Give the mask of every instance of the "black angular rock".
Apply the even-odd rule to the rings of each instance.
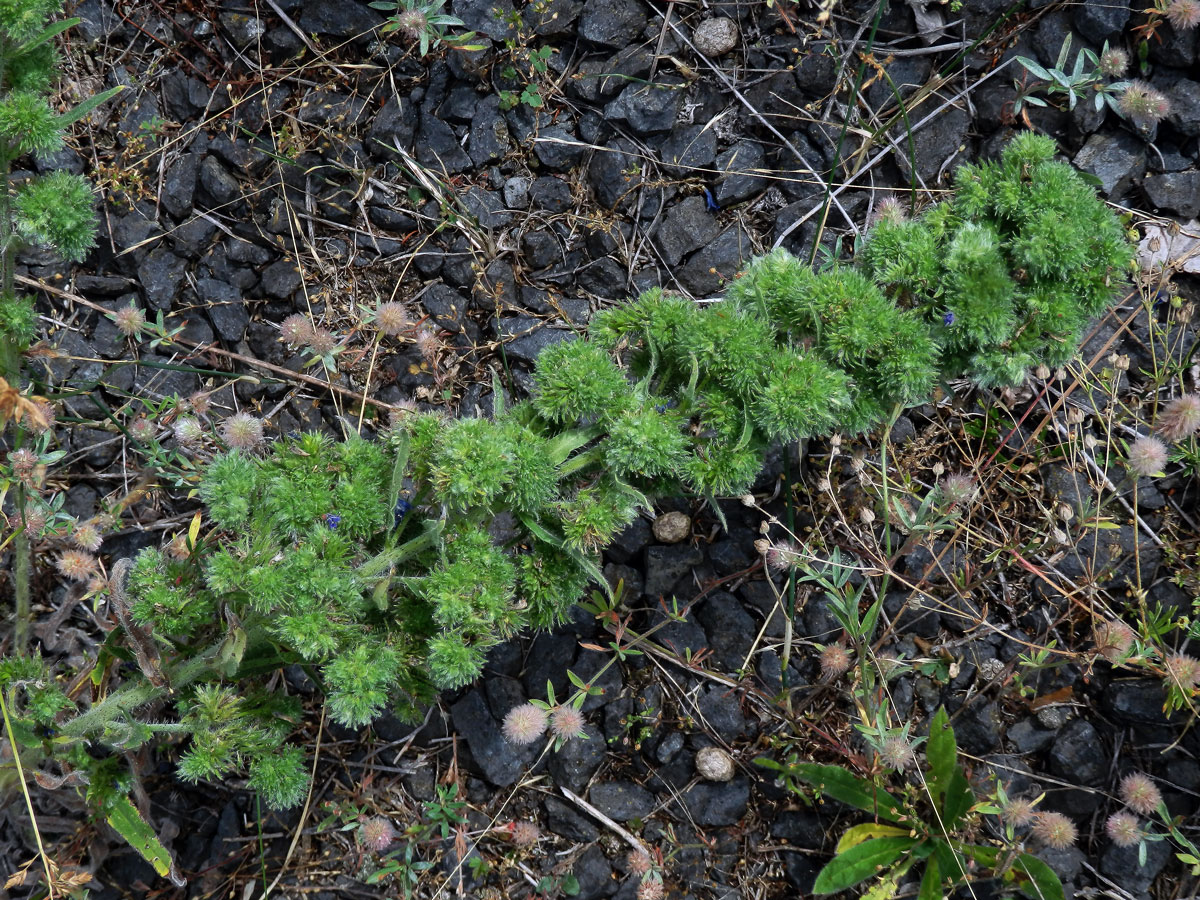
[[[906,135],[902,135],[901,145],[904,151],[895,154],[895,160],[906,182],[912,176],[912,158],[916,159],[916,171],[919,178],[930,186],[937,182],[939,174],[950,174],[954,168],[945,164],[957,154],[966,137],[971,124],[971,116],[964,110],[952,106],[937,118],[936,127],[930,127],[919,130],[913,136],[914,154],[911,159]]]
[[[614,209],[621,202],[629,203],[642,180],[641,170],[638,164],[636,147],[623,139],[616,139],[607,150],[595,152],[588,166],[588,177],[597,201],[607,209]]]
[[[586,148],[572,131],[561,125],[553,125],[542,130],[534,140],[534,152],[543,165],[551,169],[566,171],[572,168],[583,158]]]
[[[645,135],[668,131],[674,126],[683,98],[680,83],[663,83],[659,84],[630,84],[612,101],[605,108],[605,117],[627,123],[630,129],[638,134]]]
[[[1051,772],[1073,784],[1096,787],[1103,783],[1107,773],[1109,760],[1102,741],[1094,726],[1085,719],[1074,719],[1059,731],[1049,753],[1049,763]]]
[[[655,807],[655,798],[650,792],[636,784],[624,781],[609,781],[594,785],[589,794],[589,801],[606,815],[619,822],[626,822],[632,819],[642,819],[648,816]]]
[[[462,332],[464,319],[469,304],[468,300],[451,287],[441,283],[432,285],[421,297],[421,304],[438,327],[451,332]]]
[[[688,291],[697,296],[705,296],[717,293],[734,277],[744,261],[755,253],[749,237],[740,224],[732,224],[705,247],[697,251],[677,273],[679,280]]]
[[[579,20],[578,35],[591,43],[616,49],[624,47],[639,36],[648,21],[648,14],[640,0],[586,0]]]
[[[385,21],[380,14],[355,0],[305,0],[298,24],[306,34],[318,34],[344,38],[370,39],[374,29]]]
[[[711,168],[716,158],[717,139],[714,129],[705,127],[702,122],[672,130],[661,146],[660,157],[665,169],[672,174],[690,176],[699,169]]]
[[[765,154],[761,146],[755,141],[741,140],[717,156],[716,167],[718,172],[725,173],[716,184],[714,192],[716,201],[722,208],[748,199],[765,189],[768,181],[760,174],[765,162]]]
[[[534,180],[529,190],[530,199],[534,207],[552,213],[561,213],[570,210],[573,204],[570,186],[566,181],[550,176],[540,176]]]
[[[468,170],[472,165],[471,157],[461,147],[457,137],[451,127],[431,114],[422,114],[415,144],[417,161],[437,173],[457,174]]]
[[[664,261],[670,266],[678,266],[685,256],[714,240],[720,229],[715,217],[708,211],[708,204],[703,196],[693,195],[671,206],[658,229],[655,240]]]
[[[499,723],[490,711],[481,691],[472,690],[451,706],[451,716],[455,730],[467,743],[473,758],[489,781],[498,787],[506,787],[516,782],[529,762],[529,752],[508,741],[504,737]]]
[[[1200,171],[1190,171],[1147,176],[1144,182],[1144,188],[1152,203],[1157,207],[1185,218],[1193,218],[1200,214]]]
[[[1097,177],[1101,183],[1101,188],[1109,200],[1115,202],[1124,196],[1134,184],[1140,182],[1146,168],[1146,151],[1144,143],[1132,135],[1122,132],[1106,132],[1092,135],[1073,159],[1074,166]]]
[[[747,811],[750,795],[749,779],[744,776],[738,776],[726,783],[699,782],[683,794],[683,803],[692,822],[705,827],[730,826],[737,824]]]
[[[1075,6],[1074,23],[1080,34],[1097,46],[1107,42],[1113,43],[1120,39],[1132,13],[1128,2],[1109,2],[1109,0],[1084,0]]]
[[[493,95],[480,100],[471,120],[468,146],[471,159],[476,166],[481,166],[504,157],[513,148],[507,121],[501,112],[499,98]]]
[[[300,272],[295,263],[287,260],[280,260],[266,267],[261,274],[261,283],[263,291],[268,297],[282,300],[290,298],[293,293],[300,288],[302,281]]]
[[[188,266],[187,260],[164,248],[156,248],[148,253],[144,260],[137,268],[138,277],[148,306],[154,310],[168,311],[184,282],[184,276]]]

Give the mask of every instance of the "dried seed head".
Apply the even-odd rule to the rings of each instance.
[[[431,327],[426,325],[417,330],[414,341],[419,353],[426,362],[432,365],[436,360],[437,356],[441,349],[441,342],[436,333]]]
[[[211,405],[211,399],[208,393],[202,391],[198,391],[190,395],[187,401],[187,405],[197,416],[202,416],[207,414]]]
[[[1200,660],[1185,654],[1174,653],[1164,659],[1164,665],[1166,672],[1166,679],[1168,686],[1174,686],[1184,691],[1190,691],[1200,683]]]
[[[144,311],[132,303],[118,310],[111,316],[117,329],[126,337],[135,338],[139,336],[146,323],[146,319]]]
[[[410,40],[417,41],[428,27],[428,20],[426,14],[420,9],[401,10],[394,18],[396,30]]]
[[[942,500],[945,504],[950,505],[966,504],[972,501],[978,492],[978,488],[974,477],[962,474],[953,474],[945,476],[940,482],[938,486]]]
[[[780,572],[790,571],[799,561],[801,555],[792,541],[786,541],[776,544],[765,541],[762,542],[767,545],[764,555],[764,560],[767,567],[773,571]]]
[[[394,337],[400,334],[409,327],[410,323],[407,310],[403,303],[395,302],[385,302],[376,309],[374,318],[377,326],[383,334]]]
[[[178,419],[174,426],[174,434],[176,439],[180,444],[189,445],[199,442],[203,436],[203,429],[200,423],[196,418],[188,416]]]
[[[628,855],[626,859],[626,865],[630,874],[639,877],[643,876],[652,870],[654,866],[653,860],[649,854],[643,851],[637,850],[633,850]]]
[[[569,739],[584,736],[583,730],[585,722],[582,713],[575,706],[561,705],[555,708],[550,715],[549,728],[551,734],[557,738]]]
[[[1119,794],[1124,803],[1132,810],[1143,815],[1149,815],[1155,812],[1162,800],[1161,792],[1148,776],[1140,772],[1134,772],[1125,776],[1122,780],[1119,787]]]
[[[305,342],[310,351],[320,356],[332,352],[337,346],[337,339],[333,332],[321,327],[314,327]]]
[[[38,456],[26,447],[9,452],[8,457],[13,475],[17,480],[27,484],[31,482],[38,463]]]
[[[1129,56],[1122,48],[1109,48],[1100,54],[1098,61],[1100,71],[1110,77],[1119,77],[1127,71],[1129,64]]]
[[[522,848],[530,848],[536,846],[540,838],[540,830],[535,823],[519,819],[511,824],[510,838],[513,844]]]
[[[1032,821],[1035,813],[1034,807],[1030,801],[1022,798],[1014,798],[1009,800],[1000,813],[1001,820],[1006,824],[1017,828],[1026,826]]]
[[[103,541],[103,537],[94,522],[84,522],[75,526],[70,539],[79,548],[94,553],[99,549]]]
[[[860,508],[859,517],[864,525],[870,525],[876,520],[876,513],[869,507],[864,507]]]
[[[547,719],[545,711],[535,705],[529,703],[515,707],[508,712],[504,720],[502,729],[506,739],[515,744],[525,745],[537,740],[545,731],[547,724]]]
[[[1110,816],[1106,822],[1105,829],[1110,839],[1117,846],[1123,848],[1131,848],[1136,847],[1142,842],[1144,835],[1139,819],[1129,812],[1121,811]]]
[[[1156,437],[1145,436],[1137,439],[1130,445],[1127,456],[1126,463],[1130,470],[1139,476],[1148,477],[1162,474],[1168,461],[1168,450],[1164,443]]]
[[[1053,849],[1065,849],[1073,845],[1077,838],[1077,829],[1073,822],[1064,814],[1056,812],[1039,812],[1034,815],[1033,822],[1031,826],[1031,835],[1039,842]]]
[[[263,431],[263,421],[247,413],[243,412],[234,415],[223,423],[221,431],[223,439],[231,448],[245,450],[253,450],[262,444],[264,438]]]
[[[1145,82],[1135,79],[1126,88],[1118,99],[1118,110],[1136,125],[1147,127],[1164,119],[1170,112],[1170,105],[1165,96]]]
[[[889,195],[882,198],[875,207],[872,218],[872,225],[885,222],[889,224],[900,224],[908,219],[904,203],[894,195]]]
[[[878,752],[879,759],[882,765],[889,769],[902,772],[915,763],[915,754],[911,743],[902,737],[895,736],[889,738],[884,741]]]
[[[1155,425],[1155,430],[1169,441],[1179,441],[1200,431],[1200,394],[1185,394],[1169,402],[1161,411]]]
[[[363,844],[377,853],[381,853],[387,850],[396,838],[396,830],[388,819],[378,816],[369,819],[361,824],[361,833]]]
[[[848,650],[840,644],[832,644],[825,647],[819,654],[819,661],[822,676],[827,679],[832,679],[846,672],[850,667],[852,659]]]
[[[1106,659],[1115,663],[1124,659],[1133,648],[1135,637],[1133,630],[1124,622],[1119,620],[1101,621],[1094,626],[1094,638],[1097,652]]]
[[[636,893],[637,900],[661,900],[665,895],[665,889],[662,881],[657,878],[649,878],[644,880],[638,885]]]
[[[74,581],[86,582],[98,572],[98,561],[91,554],[78,550],[68,550],[60,554],[56,564],[60,573]]]
[[[313,326],[307,316],[298,313],[287,316],[280,325],[280,340],[292,346],[300,346],[308,343],[314,331]]]
[[[46,526],[48,519],[45,507],[38,504],[27,504],[23,519],[24,526],[27,532],[34,537],[38,537]]]
[[[1174,28],[1179,31],[1191,29],[1200,24],[1200,0],[1170,0],[1166,7],[1165,16]]]

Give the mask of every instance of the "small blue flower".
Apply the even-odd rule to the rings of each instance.
[[[655,409],[658,413],[663,414],[669,409],[676,407],[678,401],[671,399],[665,403],[656,405]]]
[[[704,188],[704,192],[707,210],[711,212],[716,212],[720,211],[720,207],[717,203],[712,193],[708,188]]]
[[[946,311],[943,317],[943,322],[946,327],[950,326],[954,324],[955,320],[955,315],[953,311]]]
[[[323,520],[330,530],[336,530],[341,521],[342,517],[336,514],[328,513],[323,515]]]
[[[393,510],[394,518],[394,527],[398,527],[406,516],[411,510],[411,503],[402,497],[397,500]]]

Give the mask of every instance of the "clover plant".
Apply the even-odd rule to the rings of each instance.
[[[703,305],[656,289],[594,317],[586,338],[552,345],[538,357],[530,398],[506,407],[497,384],[494,418],[455,420],[434,412],[406,413],[376,440],[304,434],[283,437],[263,456],[230,450],[207,465],[198,488],[207,510],[194,524],[184,550],[144,549],[110,593],[126,609],[122,632],[107,641],[91,681],[105,687],[85,711],[47,709],[30,678],[18,710],[31,724],[53,720],[57,735],[49,744],[29,731],[30,739],[71,768],[99,766],[87,748],[134,749],[162,735],[183,740],[180,773],[189,780],[226,779],[244,774],[272,807],[302,801],[308,778],[303,751],[283,741],[300,710],[267,687],[280,666],[299,665],[319,682],[333,722],[359,728],[389,711],[412,720],[437,691],[467,685],[480,674],[488,649],[528,628],[547,628],[565,620],[590,581],[604,586],[598,553],[655,498],[689,492],[711,497],[747,492],[770,444],[840,431],[863,432],[930,395],[937,381],[968,376],[985,385],[1014,384],[1035,364],[1069,359],[1084,324],[1113,298],[1133,256],[1121,227],[1078,174],[1052,158],[1055,145],[1045,138],[1022,134],[998,162],[963,167],[952,198],[911,221],[885,220],[874,229],[854,264],[816,273],[782,250],[751,263],[722,302]],[[139,712],[159,700],[175,704],[176,717],[145,722]]]

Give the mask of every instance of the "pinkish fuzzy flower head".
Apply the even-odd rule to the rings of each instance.
[[[420,9],[401,10],[394,18],[395,27],[402,35],[411,40],[417,41],[429,26],[426,14]]]
[[[1066,849],[1074,844],[1078,836],[1076,827],[1072,821],[1062,813],[1054,812],[1038,812],[1034,816],[1030,831],[1031,835],[1039,842],[1052,849]]]
[[[253,450],[262,444],[264,438],[262,420],[244,412],[235,414],[223,423],[221,431],[222,437],[230,448],[243,450]]]
[[[563,705],[555,708],[550,715],[549,728],[551,734],[557,738],[568,739],[583,736],[584,718],[581,712],[573,706]]]
[[[638,886],[636,892],[637,900],[661,900],[665,895],[665,888],[662,881],[657,878],[650,878],[642,881]]]
[[[1143,773],[1134,772],[1125,776],[1120,783],[1119,792],[1122,801],[1132,810],[1143,815],[1150,815],[1157,809],[1162,800],[1161,792],[1150,778]]]
[[[187,405],[196,415],[201,416],[205,415],[209,411],[211,404],[210,394],[198,390],[187,399]]]
[[[505,717],[502,728],[505,737],[509,742],[520,745],[527,745],[537,740],[545,731],[547,724],[547,719],[545,711],[535,705],[526,703],[510,710]]]
[[[952,474],[944,477],[938,485],[943,501],[947,504],[963,504],[968,503],[974,499],[978,492],[978,487],[974,478],[970,476],[961,474]]]
[[[94,553],[99,549],[103,541],[103,537],[94,522],[86,522],[77,524],[72,533],[71,540],[78,548]]]
[[[146,443],[153,441],[156,435],[156,428],[153,422],[145,417],[139,417],[133,421],[129,427],[130,434],[137,440],[141,442]]]
[[[911,743],[902,737],[894,736],[885,740],[878,753],[881,764],[894,771],[903,772],[915,763],[915,754]]]
[[[361,828],[361,835],[364,845],[378,853],[386,851],[396,839],[397,833],[391,822],[384,817],[376,816],[362,823]]]
[[[1145,82],[1138,80],[1133,80],[1120,96],[1117,101],[1120,112],[1136,124],[1144,126],[1151,125],[1165,119],[1170,112],[1170,104],[1165,96]]]
[[[873,215],[873,223],[886,222],[890,224],[899,224],[907,220],[908,216],[903,201],[894,195],[889,195],[882,198],[876,206]]]
[[[851,656],[848,650],[840,644],[831,644],[823,649],[818,656],[822,677],[832,679],[846,672],[851,666]]]
[[[31,481],[38,464],[38,456],[28,448],[21,448],[9,452],[8,457],[14,478],[26,484]]]
[[[48,518],[45,507],[40,505],[27,504],[25,511],[23,520],[26,531],[31,535],[35,537],[39,536],[46,526],[48,522]]]
[[[407,310],[403,303],[396,302],[387,302],[382,304],[376,309],[374,318],[377,326],[383,334],[394,337],[400,334],[409,327],[410,323]]]
[[[1165,16],[1174,28],[1179,31],[1187,30],[1196,27],[1200,22],[1200,0],[1169,0],[1165,10]]]
[[[78,550],[67,550],[60,555],[56,564],[60,573],[72,580],[80,582],[87,582],[98,570],[98,562],[91,554]]]
[[[113,314],[112,318],[116,327],[125,337],[134,338],[139,336],[146,323],[145,312],[131,302],[129,305],[118,310]]]
[[[1143,436],[1134,441],[1129,448],[1126,463],[1130,470],[1139,476],[1150,477],[1161,474],[1167,465],[1168,459],[1168,451],[1166,445],[1158,438],[1147,436]]]
[[[1180,441],[1200,431],[1200,394],[1185,394],[1169,402],[1161,411],[1155,425],[1155,430],[1169,441]]]
[[[285,318],[280,325],[280,340],[292,346],[298,346],[307,344],[312,335],[313,327],[307,316],[300,314],[292,314]]]
[[[641,877],[650,872],[654,865],[651,857],[648,853],[638,850],[633,850],[627,855],[626,864],[629,873],[637,877]]]
[[[309,350],[318,355],[324,355],[333,351],[337,346],[337,339],[333,332],[321,327],[317,327],[312,329],[305,342]]]
[[[1145,836],[1138,818],[1129,812],[1121,811],[1110,816],[1106,822],[1105,829],[1108,836],[1115,845],[1122,848],[1135,848],[1141,843]]]
[[[201,424],[196,418],[189,416],[178,419],[174,426],[174,433],[176,440],[181,444],[188,445],[198,443],[203,436],[203,430]]]
[[[1030,801],[1020,798],[1015,798],[1009,800],[1000,813],[1000,817],[1003,822],[1014,827],[1024,827],[1032,822],[1035,812],[1033,805]]]
[[[1176,653],[1165,658],[1164,665],[1166,672],[1166,680],[1168,685],[1177,687],[1185,692],[1194,689],[1200,682],[1200,660],[1188,655]]]
[[[765,554],[765,565],[774,572],[788,572],[799,562],[800,556],[794,544],[790,540],[777,544],[770,544]]]
[[[1106,659],[1115,663],[1120,661],[1127,656],[1134,646],[1135,635],[1131,627],[1121,620],[1111,620],[1098,623],[1094,629],[1094,638],[1097,652]]]
[[[1120,48],[1109,48],[1100,54],[1098,61],[1100,71],[1110,77],[1119,77],[1127,71],[1130,62],[1128,53]]]
[[[441,342],[435,331],[428,326],[422,326],[415,335],[414,341],[419,353],[425,361],[431,364],[436,360],[437,355],[441,349]]]
[[[511,839],[513,844],[522,848],[531,848],[537,845],[541,835],[538,826],[532,822],[523,820],[513,821],[511,828]]]

